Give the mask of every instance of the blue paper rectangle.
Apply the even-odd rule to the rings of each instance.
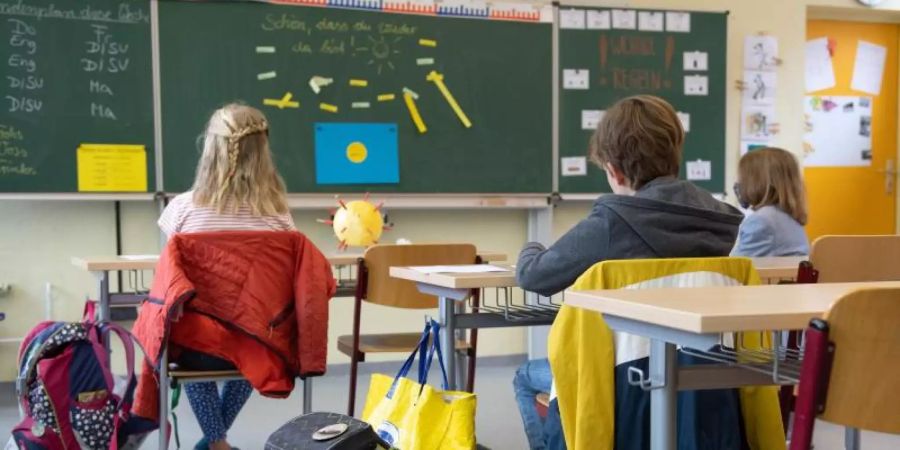
[[[394,184],[399,183],[399,165],[397,125],[393,123],[315,123],[315,150],[316,180],[317,184]]]

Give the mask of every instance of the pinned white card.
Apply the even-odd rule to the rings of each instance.
[[[585,10],[575,9],[564,9],[560,11],[560,29],[585,29]]]
[[[585,90],[589,89],[589,69],[563,69],[563,89],[581,90]]]
[[[677,114],[678,118],[680,121],[685,132],[689,132],[690,130],[690,114],[685,112],[678,111]]]
[[[874,95],[880,94],[886,58],[887,51],[886,47],[861,40],[858,40],[857,44],[851,88],[855,90],[865,92]]]
[[[635,10],[626,10],[614,9],[612,12],[612,29],[635,29],[637,25],[637,15]]]
[[[664,25],[665,21],[663,12],[642,11],[638,13],[638,29],[641,31],[650,31],[659,32],[664,31]]]
[[[611,19],[609,10],[604,10],[600,11],[594,10],[587,10],[587,28],[595,30],[610,29],[611,27]]]
[[[805,83],[807,92],[813,92],[830,88],[835,86],[835,76],[827,37],[820,38],[807,41],[805,47]]]
[[[711,180],[711,161],[705,160],[697,160],[695,161],[688,161],[686,164],[687,179],[690,180],[700,181]]]
[[[560,167],[562,176],[582,176],[587,175],[587,161],[585,156],[581,156],[579,157],[564,157],[560,158]]]
[[[704,75],[686,75],[684,78],[684,95],[693,96],[704,96],[708,95],[708,77]]]
[[[699,51],[683,52],[683,71],[708,71],[708,53]]]
[[[691,29],[690,13],[684,12],[674,12],[670,11],[666,13],[666,31],[673,32],[680,32],[689,33]]]
[[[605,112],[601,110],[582,110],[581,121],[583,131],[584,130],[595,130],[597,127]]]

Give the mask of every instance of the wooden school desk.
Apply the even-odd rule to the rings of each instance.
[[[390,267],[390,273],[392,277],[415,282],[421,292],[437,296],[439,300],[439,321],[442,326],[440,338],[442,347],[446,349],[454,349],[454,338],[459,330],[479,328],[526,326],[551,324],[555,315],[555,311],[549,311],[541,317],[515,320],[510,320],[504,314],[495,312],[487,313],[483,312],[469,313],[465,312],[465,302],[475,290],[485,288],[508,288],[517,286],[514,270],[507,266],[496,266],[508,269],[502,272],[468,273],[426,273],[407,267]],[[444,350],[443,354],[448,376],[448,382],[450,390],[456,390],[462,377],[462,365],[453,351]]]
[[[795,280],[797,276],[799,264],[803,261],[808,260],[808,257],[757,257],[751,259],[758,273],[760,278],[764,284],[774,284],[784,280]]]
[[[719,389],[749,385],[772,384],[773,378],[741,368],[727,365],[714,365],[677,367],[676,345],[700,349],[706,349],[718,344],[722,333],[763,330],[797,330],[806,328],[810,319],[820,317],[841,297],[859,288],[900,287],[900,282],[868,282],[864,283],[799,284],[725,287],[620,290],[566,291],[566,304],[602,313],[606,322],[612,329],[646,337],[651,340],[649,364],[651,399],[651,449],[656,450],[676,450],[676,426],[677,391],[711,387]]]
[[[145,255],[140,257],[114,256],[86,257],[72,257],[72,264],[81,269],[92,273],[98,281],[99,320],[110,320],[111,295],[109,289],[109,272],[118,271],[133,271],[154,270],[159,257],[155,255]],[[337,253],[326,256],[330,263],[336,267],[355,265],[362,256],[362,253]],[[502,261],[506,259],[506,253],[492,251],[485,251],[477,253],[484,262],[496,261]],[[343,287],[347,292],[341,293],[352,295],[355,285],[344,285]]]

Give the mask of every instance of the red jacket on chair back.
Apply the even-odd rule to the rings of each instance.
[[[320,375],[325,373],[327,348],[328,301],[335,293],[335,282],[330,265],[324,255],[300,232],[255,231],[179,233],[170,239],[159,260],[149,298],[141,306],[133,331],[153,365],[158,369],[164,347],[172,343],[173,354],[180,348],[188,348],[231,361],[251,384],[264,395],[284,398],[293,390],[295,378]],[[139,382],[133,411],[140,416],[154,419],[158,417],[158,386],[153,371],[146,363]]]

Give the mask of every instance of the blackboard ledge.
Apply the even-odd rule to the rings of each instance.
[[[586,201],[593,201],[602,195],[608,195],[612,193],[562,193],[558,195],[560,200],[564,202],[569,201],[573,202]],[[711,195],[715,198],[720,201],[725,201],[727,195],[723,193],[712,193]]]
[[[155,197],[155,193],[0,193],[0,201],[5,200],[34,201],[152,201]]]
[[[549,207],[550,194],[421,194],[386,194],[372,193],[371,198],[377,202],[384,202],[386,208],[391,209],[537,209]],[[352,199],[362,198],[365,194],[353,193],[342,194],[288,194],[289,206],[293,209],[327,209],[334,208],[337,198]]]

